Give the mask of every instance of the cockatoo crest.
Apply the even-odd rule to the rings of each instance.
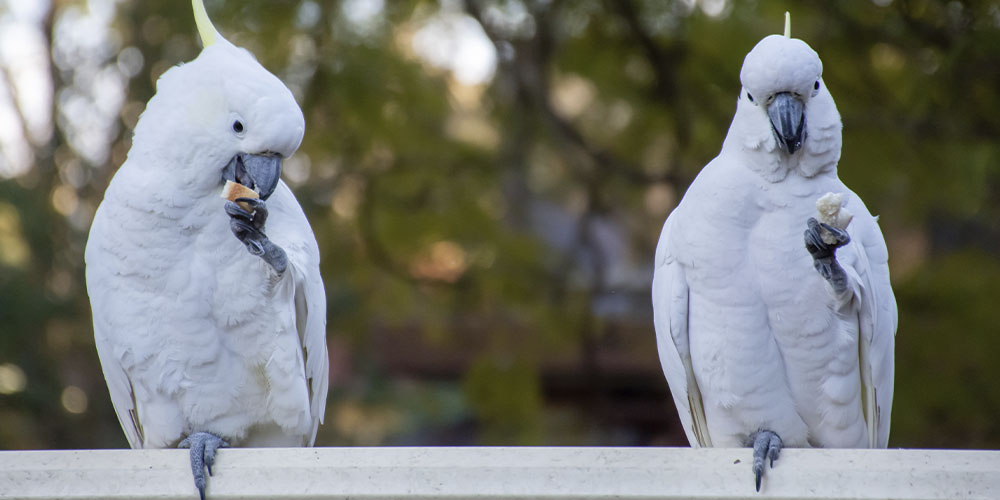
[[[211,21],[204,6],[203,0],[192,0],[192,5],[196,23],[204,47],[207,47],[215,43],[215,38],[218,33]]]
[[[222,186],[222,171],[236,154],[273,155],[286,158],[296,151],[303,137],[305,125],[302,113],[289,89],[276,77],[259,64],[251,53],[230,43],[217,32],[208,17],[201,0],[192,0],[197,25],[205,47],[195,60],[169,69],[157,81],[156,94],[151,98],[137,124],[130,156],[143,155],[160,160],[143,162],[158,182],[168,182],[172,179],[183,179],[185,189],[194,194],[208,195]],[[155,172],[154,169],[167,169],[172,172]]]

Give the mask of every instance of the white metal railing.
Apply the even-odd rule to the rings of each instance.
[[[627,499],[756,499],[765,498],[830,499],[1000,499],[1000,451],[914,450],[851,450],[785,449],[773,469],[767,470],[761,493],[755,493],[748,449],[517,447],[407,448],[221,449],[207,491],[209,500],[244,499],[402,499],[472,498]],[[37,499],[197,499],[186,450],[0,451],[0,498]]]

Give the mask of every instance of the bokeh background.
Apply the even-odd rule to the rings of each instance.
[[[686,445],[657,360],[649,294],[653,255],[661,225],[700,168],[718,152],[736,104],[742,58],[761,37],[782,30],[782,13],[792,11],[792,32],[818,50],[845,126],[840,175],[878,215],[890,249],[892,278],[900,308],[892,447],[1000,447],[1000,224],[1000,3],[993,1],[867,0],[798,2],[717,0],[291,0],[260,2],[205,0],[220,33],[250,50],[291,88],[305,112],[307,132],[300,151],[286,163],[284,176],[304,207],[321,246],[328,305],[332,387],[317,445]],[[112,175],[129,150],[131,131],[160,73],[197,55],[200,45],[187,1],[0,0],[0,449],[126,447],[108,397],[95,351],[84,279],[83,251],[91,218]]]

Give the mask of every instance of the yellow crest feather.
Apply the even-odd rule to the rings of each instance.
[[[784,36],[788,38],[792,37],[791,36],[790,27],[790,14],[787,10],[785,13],[785,19]]]
[[[215,43],[216,36],[217,32],[212,23],[207,13],[203,0],[192,0],[192,4],[196,25],[198,30],[204,47],[207,47]]]

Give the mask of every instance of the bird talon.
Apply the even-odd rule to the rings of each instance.
[[[252,255],[259,256],[263,255],[265,251],[262,241],[268,239],[264,234],[251,224],[241,219],[235,218],[231,220],[231,229],[234,234],[247,248]]]
[[[252,212],[246,212],[251,214],[250,222],[259,230],[263,230],[265,224],[269,214],[266,203],[264,200],[257,198],[246,198],[244,197],[234,200],[238,203],[244,203],[248,205],[252,208]]]
[[[807,249],[814,258],[820,258],[834,255],[836,249],[845,245],[851,241],[850,235],[844,230],[828,224],[820,222],[815,218],[811,217],[807,220],[807,229],[804,234],[805,244]],[[834,237],[835,243],[827,243],[822,236],[825,231]]]
[[[269,214],[266,204],[262,199],[242,197],[231,201],[227,201],[225,205],[225,211],[230,217],[250,223],[258,230],[263,230],[265,224]],[[250,211],[243,207],[243,204],[250,206]]]
[[[255,239],[247,239],[245,242],[249,252],[253,255],[258,257],[264,255],[265,251],[263,244],[259,241]]]
[[[208,475],[212,476],[212,468],[218,448],[229,446],[228,442],[213,434],[206,432],[198,432],[190,435],[179,443],[177,447],[190,449],[189,457],[195,485],[199,492],[200,499],[204,500],[207,481],[204,470],[208,469]]]
[[[227,215],[235,219],[251,222],[253,218],[253,213],[245,209],[234,201],[227,201],[224,207]],[[240,200],[247,199],[245,198],[241,198]]]
[[[265,202],[259,198],[241,197],[233,200],[238,203],[243,203],[250,206],[255,210],[260,206],[265,204]]]
[[[850,235],[845,231],[821,222],[811,216],[807,221],[807,228],[804,233],[805,247],[814,260],[814,266],[818,273],[828,282],[838,294],[846,291],[847,281],[846,274],[836,258],[836,249],[850,242]],[[823,240],[822,231],[828,231],[835,239],[835,243],[829,244]]]
[[[774,432],[766,430],[760,430],[750,435],[748,440],[747,445],[753,449],[753,469],[755,477],[755,481],[756,491],[759,493],[765,468],[765,459],[769,459],[771,468],[778,457],[782,444],[780,437]]]
[[[272,267],[277,274],[282,274],[287,267],[287,257],[283,249],[269,240],[267,236],[259,229],[252,224],[240,218],[234,218],[230,220],[231,229],[236,238],[244,244],[250,254],[255,256],[260,257]]]

